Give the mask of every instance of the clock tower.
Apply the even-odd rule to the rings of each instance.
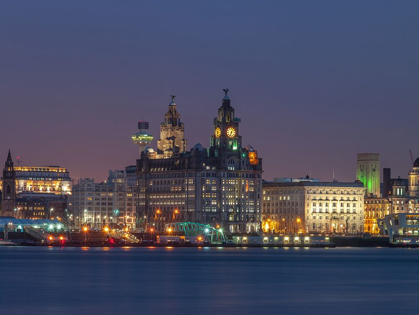
[[[241,149],[241,143],[242,139],[239,133],[239,123],[241,122],[240,118],[235,117],[234,113],[234,109],[230,103],[230,99],[228,95],[228,89],[224,89],[225,96],[222,101],[222,106],[218,110],[218,116],[214,120],[214,132],[211,138],[211,147],[220,151],[235,151],[239,152]]]
[[[2,190],[1,213],[2,216],[13,216],[16,203],[16,178],[13,163],[11,156],[10,149],[8,155],[3,172],[2,183]]]

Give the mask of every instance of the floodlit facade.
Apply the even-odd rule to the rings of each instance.
[[[93,228],[102,228],[109,225],[116,227],[127,227],[132,230],[136,228],[135,220],[136,208],[136,177],[135,173],[136,167],[128,167],[124,170],[109,171],[109,176],[107,181],[100,183],[95,183],[93,179],[87,178],[79,180],[79,182],[73,186],[73,193],[70,198],[69,205],[70,212],[75,226],[89,225]]]
[[[395,214],[406,213],[419,213],[419,196],[415,196],[415,192],[408,191],[412,186],[412,180],[415,184],[412,174],[415,171],[409,172],[409,186],[406,186],[405,180],[399,178],[392,180],[391,190],[389,196],[386,198],[379,198],[373,197],[365,198],[365,232],[376,234],[382,233],[382,229],[380,229],[378,222],[380,220],[384,220],[386,216]]]
[[[180,114],[169,111],[162,126],[163,130],[171,137],[170,142],[159,142],[157,152],[150,148],[145,150],[137,162],[139,203],[138,208],[138,220],[142,229],[154,228],[162,231],[167,223],[178,222],[192,222],[209,224],[229,232],[243,232],[256,231],[260,229],[261,212],[261,185],[262,161],[258,156],[257,151],[250,146],[243,148],[239,129],[240,119],[236,117],[226,90],[224,99],[213,124],[210,148],[204,148],[199,144],[195,145],[190,151],[182,152],[187,144],[183,137],[183,124],[179,125],[180,121]],[[174,154],[159,154],[164,150]]]
[[[419,197],[419,158],[417,158],[414,163],[413,166],[412,170],[409,173],[409,196],[414,197]]]
[[[336,233],[355,234],[363,232],[364,224],[364,188],[362,183],[358,182],[352,183],[330,182],[297,182],[293,183],[267,182],[263,182],[262,227],[265,232],[298,233]]]
[[[380,160],[380,154],[372,153],[362,153],[357,155],[357,179],[363,183],[366,188],[365,192],[368,197],[372,196],[379,197],[381,196],[380,191],[381,176]]]
[[[72,184],[72,179],[70,178],[69,171],[65,168],[57,166],[42,166],[38,167],[26,166],[14,166],[14,169],[16,181],[16,193],[20,195],[42,195],[40,194],[48,195],[52,194],[59,195],[67,195],[71,194]]]

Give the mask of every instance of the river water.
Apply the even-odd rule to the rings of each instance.
[[[0,314],[186,314],[398,314],[419,314],[419,249],[363,248],[307,249],[299,248],[91,248],[6,247],[0,247]]]

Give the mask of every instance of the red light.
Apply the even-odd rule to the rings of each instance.
[[[110,238],[109,241],[110,244],[114,244],[115,242],[116,241],[112,238]]]
[[[65,240],[63,239],[62,238],[60,242],[63,246],[65,244]]]

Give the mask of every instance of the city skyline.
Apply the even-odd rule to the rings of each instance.
[[[336,180],[355,181],[357,153],[381,153],[381,167],[390,167],[394,176],[406,177],[411,167],[410,148],[415,160],[419,153],[419,146],[416,139],[419,129],[415,121],[415,113],[419,98],[417,87],[419,46],[416,39],[417,30],[416,15],[418,5],[413,2],[396,3],[371,1],[367,2],[309,4],[271,3],[269,8],[245,2],[238,10],[234,2],[219,5],[211,3],[198,6],[190,2],[177,4],[165,3],[164,10],[159,4],[129,3],[123,6],[85,4],[82,11],[71,4],[49,4],[46,11],[43,4],[27,4],[24,8],[12,3],[3,3],[0,15],[5,24],[0,32],[4,39],[4,48],[0,53],[5,62],[0,90],[2,97],[2,116],[0,144],[5,156],[10,147],[15,161],[19,155],[23,165],[60,165],[69,169],[72,179],[91,177],[98,181],[106,179],[108,171],[135,164],[139,149],[132,143],[131,136],[136,130],[137,121],[145,119],[150,122],[150,132],[156,137],[172,93],[177,95],[176,101],[185,126],[185,136],[190,150],[197,142],[208,148],[212,131],[212,122],[222,96],[222,88],[228,87],[233,105],[244,126],[241,131],[245,146],[251,143],[264,159],[264,178],[313,176],[330,182],[334,170]],[[75,26],[76,17],[81,29]]]

